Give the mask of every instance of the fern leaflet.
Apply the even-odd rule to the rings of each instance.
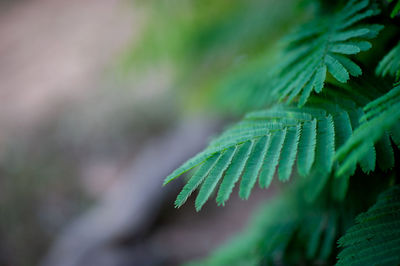
[[[357,108],[345,108],[338,105],[329,105],[325,103],[315,103],[313,107],[304,107],[300,109],[296,107],[278,106],[267,110],[254,112],[247,115],[244,120],[226,131],[218,138],[211,142],[208,148],[184,164],[167,177],[165,184],[195,167],[194,173],[177,198],[175,203],[177,207],[181,206],[192,192],[201,186],[196,202],[196,210],[200,209],[221,182],[217,195],[217,203],[223,205],[230,195],[236,183],[241,179],[240,185],[239,196],[244,199],[248,198],[257,180],[263,189],[269,186],[276,171],[281,181],[288,181],[291,175],[297,157],[297,168],[300,175],[313,177],[310,182],[317,182],[312,197],[316,196],[326,183],[333,166],[333,159],[336,149],[335,145],[344,143],[351,133],[353,126],[349,116],[353,116],[357,112]],[[328,109],[329,113],[323,109]]]
[[[379,64],[376,70],[376,73],[381,76],[384,77],[389,74],[390,75],[395,77],[398,79],[400,76],[400,41],[379,63]]]
[[[380,195],[377,202],[366,212],[359,215],[356,220],[357,224],[350,228],[344,236],[340,238],[338,242],[344,249],[340,252],[337,265],[400,265],[400,259],[400,186],[395,186],[384,192]]]
[[[281,64],[277,67],[278,77],[273,88],[274,93],[282,100],[290,102],[299,96],[298,102],[300,106],[304,105],[309,97],[312,91],[318,93],[322,91],[328,72],[338,81],[345,84],[351,76],[360,76],[362,73],[361,68],[352,60],[348,58],[348,55],[354,55],[371,48],[371,43],[365,40],[376,37],[379,32],[383,27],[379,25],[364,25],[359,23],[364,19],[379,14],[379,10],[375,6],[369,7],[369,0],[351,1],[338,13],[326,19],[319,19],[304,26],[287,38],[287,42],[290,42],[289,51]]]
[[[378,145],[380,154],[377,158],[382,158],[381,165],[382,169],[388,169],[394,166],[393,155],[389,160],[385,156],[385,152],[393,153],[389,138],[389,131],[394,142],[400,147],[400,127],[399,123],[400,117],[400,85],[398,85],[384,95],[371,102],[365,106],[364,110],[366,113],[360,119],[361,124],[354,132],[352,136],[338,151],[335,156],[335,159],[343,163],[335,175],[339,176],[345,172],[350,168],[353,168],[355,164],[367,156],[371,156],[370,148],[373,143],[378,142]]]

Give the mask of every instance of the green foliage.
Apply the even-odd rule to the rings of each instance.
[[[371,43],[365,40],[376,37],[382,28],[381,25],[360,24],[366,18],[379,14],[379,10],[373,6],[369,6],[368,0],[364,1],[349,1],[347,5],[339,12],[331,16],[316,19],[315,21],[303,26],[295,33],[286,37],[286,42],[290,43],[289,50],[279,66],[277,82],[273,85],[273,91],[278,95],[280,99],[290,102],[296,97],[300,96],[299,105],[303,105],[307,100],[312,91],[319,93],[322,91],[328,72],[338,81],[344,83],[350,79],[350,76],[360,76],[362,72],[361,68],[352,60],[346,56],[353,55],[368,50],[372,47]]]
[[[297,162],[301,173],[305,176],[313,170],[319,173],[329,173],[333,162],[335,136],[334,123],[331,115],[327,113],[324,109],[318,108],[301,109],[282,106],[277,106],[268,110],[250,113],[246,116],[244,120],[226,131],[218,138],[211,142],[209,147],[176,170],[166,179],[167,183],[196,166],[198,168],[178,196],[176,206],[181,206],[195,189],[201,185],[201,188],[196,200],[196,208],[200,209],[205,202],[209,198],[219,181],[223,178],[217,197],[218,204],[223,204],[228,198],[236,182],[241,178],[239,194],[241,198],[247,199],[258,178],[261,187],[268,187],[277,169],[280,181],[286,181],[290,178],[293,166],[298,152],[305,156]],[[339,123],[338,128],[345,126],[351,121],[345,119],[344,123]],[[306,132],[302,136],[303,125]],[[315,170],[311,167],[315,161]],[[338,106],[338,112],[343,111]],[[200,185],[204,179],[204,184]]]
[[[302,263],[307,265],[317,261],[323,261],[330,260],[334,257],[333,246],[339,235],[340,227],[339,213],[334,208],[327,208],[320,202],[311,204],[304,200],[299,190],[290,190],[277,198],[258,208],[256,216],[252,218],[249,225],[245,231],[231,240],[213,253],[208,259],[189,264],[193,266],[198,265],[230,265],[234,266],[239,265],[289,265]],[[295,245],[300,246],[304,253],[303,255],[296,254],[291,247]]]
[[[337,253],[336,241],[350,226],[356,214],[365,210],[376,194],[389,187],[388,176],[391,183],[398,182],[396,174],[398,163],[396,159],[400,142],[400,50],[398,21],[394,14],[398,12],[399,1],[394,7],[391,20],[388,15],[386,2],[378,1],[358,0],[348,1],[310,1],[302,2],[307,7],[314,3],[314,18],[302,26],[293,21],[297,29],[277,45],[270,44],[254,53],[252,58],[213,84],[221,90],[217,102],[223,105],[229,102],[236,104],[236,111],[251,110],[241,121],[228,128],[210,142],[204,150],[180,166],[165,179],[164,185],[185,174],[189,174],[187,182],[175,201],[175,207],[181,207],[196,190],[195,209],[200,210],[209,199],[215,196],[218,205],[224,205],[237,185],[239,198],[248,199],[257,182],[261,188],[268,188],[275,178],[282,182],[290,181],[289,189],[257,211],[255,218],[246,231],[198,265],[288,265],[333,264]],[[400,212],[398,208],[399,188],[395,187],[382,195],[376,205],[357,219],[357,223],[339,243],[345,247],[339,257],[339,264],[374,265],[395,262],[399,239],[396,219]],[[233,34],[238,26],[238,36],[244,36],[239,25],[228,29]],[[229,39],[240,44],[246,40]],[[377,182],[372,186],[368,185],[372,179]],[[206,55],[211,50],[205,45]],[[395,227],[382,228],[388,224]]]
[[[398,77],[397,78],[397,80],[400,76],[400,41],[380,62],[376,70],[376,73],[381,76],[384,77],[389,74],[389,75]]]
[[[400,86],[398,85],[384,95],[371,102],[364,107],[365,114],[360,119],[361,124],[355,131],[349,140],[341,147],[336,155],[336,159],[340,161],[344,161],[339,171],[335,172],[339,176],[350,168],[354,167],[355,164],[367,156],[372,154],[370,150],[372,143],[379,142],[378,147],[385,150],[390,153],[393,153],[389,137],[389,135],[399,148],[400,146],[400,129],[399,125],[400,115]],[[384,170],[392,168],[394,165],[394,161],[393,156],[385,156],[385,152],[379,155],[381,165]]]
[[[400,186],[395,186],[390,188],[379,196],[378,201],[366,212],[359,215],[356,219],[356,224],[349,229],[344,236],[340,238],[339,243],[344,249],[340,252],[337,265],[400,265]]]
[[[143,37],[132,44],[132,48],[124,55],[122,67],[126,70],[133,68],[140,71],[146,68],[156,66],[167,66],[177,78],[173,88],[180,89],[176,96],[186,108],[204,107],[204,103],[214,107],[210,102],[218,102],[219,109],[222,102],[215,100],[215,86],[236,70],[247,66],[250,61],[257,60],[262,52],[276,53],[276,48],[271,41],[280,39],[287,31],[293,21],[302,21],[312,12],[298,12],[298,0],[284,0],[280,1],[270,0],[237,0],[233,1],[225,0],[189,0],[185,1],[169,0],[141,0],[140,7],[147,11],[148,19],[143,31]],[[224,105],[225,109],[232,109],[238,105],[236,100],[242,99],[239,95]],[[267,9],[269,15],[264,15]],[[231,90],[228,95],[233,95]]]
[[[383,27],[381,25],[364,23],[368,19],[378,15],[380,12],[376,5],[368,5],[368,1],[349,1],[342,11],[326,16],[319,15],[311,22],[299,28],[281,41],[287,47],[277,55],[268,50],[260,55],[258,60],[248,63],[242,71],[236,71],[220,84],[223,95],[217,98],[218,104],[225,106],[231,104],[234,110],[239,109],[239,111],[256,109],[271,105],[278,100],[289,103],[296,102],[300,106],[304,105],[313,92],[320,93],[327,82],[331,83],[336,80],[343,83],[347,82],[351,76],[357,77],[361,75],[362,71],[357,61],[357,55],[370,49],[372,45],[369,40],[375,38]]]
[[[259,207],[243,232],[229,240],[218,249],[213,252],[208,258],[189,263],[190,266],[205,265],[213,266],[226,265],[238,266],[245,265],[333,265],[340,249],[335,243],[353,223],[354,216],[375,200],[370,199],[375,197],[383,186],[377,184],[380,182],[386,185],[385,182],[379,181],[372,182],[366,181],[367,175],[362,175],[352,182],[350,192],[345,202],[336,202],[327,193],[319,195],[318,200],[311,202],[306,199],[304,192],[308,185],[306,180],[302,180]],[[367,191],[370,198],[363,197]],[[359,188],[360,184],[364,185],[363,190]],[[379,176],[383,181],[385,176]]]
[[[177,198],[175,205],[180,208],[195,190],[200,187],[200,191],[196,199],[196,210],[200,209],[213,193],[217,191],[217,203],[223,205],[229,197],[236,183],[241,180],[239,188],[239,196],[244,199],[248,198],[257,180],[261,188],[268,188],[276,172],[282,182],[288,181],[292,174],[293,167],[296,160],[298,175],[308,177],[313,186],[309,194],[311,199],[315,198],[324,187],[332,171],[337,169],[337,173],[343,179],[348,179],[355,172],[357,162],[365,173],[375,170],[376,158],[376,153],[383,157],[378,162],[383,170],[393,167],[394,163],[393,151],[388,136],[374,147],[374,142],[380,140],[388,126],[380,125],[379,130],[374,127],[364,125],[363,121],[371,118],[371,109],[378,111],[380,116],[384,116],[386,120],[378,119],[379,123],[387,123],[396,124],[399,118],[394,114],[400,112],[396,104],[391,106],[395,111],[381,112],[383,108],[377,109],[375,101],[370,102],[370,96],[362,94],[361,90],[365,89],[365,83],[353,82],[349,84],[353,89],[350,93],[346,87],[329,85],[325,97],[312,97],[307,105],[301,108],[282,105],[277,105],[269,109],[250,113],[239,123],[226,130],[221,136],[212,141],[206,149],[185,163],[166,178],[165,184],[194,168],[194,173]],[[384,106],[381,99],[392,99],[392,95],[397,95],[397,89],[389,92],[376,100]],[[383,94],[369,84],[370,93],[377,94]],[[344,198],[346,187],[344,191],[338,190],[336,197]],[[364,108],[366,115],[360,107],[369,102]],[[348,156],[345,151],[357,154]],[[360,145],[359,150],[355,148],[356,144]],[[347,92],[347,99],[343,97]],[[397,103],[396,98],[391,101]],[[358,126],[361,119],[362,125]],[[346,161],[342,163],[344,157]]]

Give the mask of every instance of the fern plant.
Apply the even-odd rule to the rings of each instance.
[[[298,11],[308,13],[312,4],[312,18],[302,26],[294,25],[294,30],[278,42],[279,52],[270,62],[253,64],[250,59],[243,67],[243,74],[222,76],[218,84],[224,84],[224,93],[234,94],[238,87],[232,85],[231,92],[228,85],[241,84],[248,90],[245,97],[249,111],[241,121],[231,126],[210,142],[204,150],[187,161],[166,177],[164,185],[186,174],[189,178],[174,202],[176,207],[182,206],[192,194],[196,193],[195,208],[199,211],[209,199],[215,198],[217,205],[226,205],[236,185],[240,199],[247,199],[257,183],[262,188],[268,188],[275,179],[285,183],[286,191],[257,211],[254,219],[243,233],[203,260],[192,263],[202,265],[289,265],[308,264],[369,265],[400,265],[400,194],[397,157],[400,139],[400,33],[398,13],[400,2],[384,1],[353,0],[343,1],[306,1]],[[258,51],[257,57],[268,60],[271,49]]]

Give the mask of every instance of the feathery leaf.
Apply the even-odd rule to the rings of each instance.
[[[395,87],[387,93],[366,105],[364,109],[366,113],[360,118],[361,124],[354,132],[352,136],[338,151],[335,156],[335,159],[342,163],[340,169],[336,173],[338,176],[347,171],[357,163],[367,156],[373,156],[375,157],[370,148],[372,145],[380,140],[382,141],[379,146],[379,162],[384,169],[390,168],[394,165],[393,158],[393,153],[390,142],[388,138],[381,140],[388,130],[391,131],[394,126],[400,122],[400,85]]]
[[[220,156],[221,155],[214,155],[203,164],[202,164],[192,177],[190,178],[188,182],[183,188],[181,192],[179,193],[175,202],[175,206],[178,207],[182,206],[186,201],[187,199],[193,192],[204,180],[208,175],[210,171],[218,160]]]
[[[241,177],[239,196],[247,200],[257,180],[262,188],[269,186],[277,170],[281,181],[288,181],[292,173],[294,164],[297,158],[297,167],[301,176],[311,175],[318,179],[313,180],[319,184],[315,190],[315,195],[323,188],[332,169],[333,159],[335,152],[335,142],[342,143],[335,139],[335,131],[340,130],[338,137],[343,138],[352,132],[347,113],[353,109],[344,109],[338,105],[332,108],[326,103],[320,103],[312,107],[305,107],[301,108],[295,107],[279,106],[266,110],[254,112],[247,115],[244,120],[230,128],[210,143],[209,147],[188,162],[196,161],[196,157],[206,158],[198,169],[201,173],[195,173],[178,197],[176,205],[181,206],[188,196],[204,181],[196,201],[197,210],[201,207],[221,182],[217,196],[217,204],[224,204],[229,197],[234,187]],[[188,163],[184,163],[181,169],[175,170],[172,174],[184,172],[188,167]],[[222,157],[214,164],[204,164],[210,160],[214,160],[217,155]],[[174,179],[179,176],[170,175],[168,178]],[[324,107],[328,109],[332,115],[324,111]],[[344,119],[332,119],[337,116]],[[208,172],[202,169],[207,168]],[[213,167],[210,171],[208,167]]]
[[[246,199],[248,198],[253,187],[256,182],[265,157],[267,151],[270,144],[271,137],[269,135],[263,137],[259,139],[255,145],[253,150],[247,161],[245,168],[240,186],[239,195],[241,198]]]
[[[312,121],[304,123],[301,137],[300,137],[298,157],[298,171],[300,175],[304,176],[308,175],[314,161],[315,157],[316,138],[317,132],[316,128],[317,124],[317,120],[315,119]]]
[[[281,154],[281,158],[279,165],[278,173],[279,175],[279,179],[283,181],[287,181],[289,178],[291,174],[293,165],[297,154],[298,148],[299,139],[301,134],[301,126],[300,124],[295,127],[296,128],[290,129],[288,130],[283,147]]]
[[[380,61],[378,66],[376,69],[376,73],[384,78],[386,75],[390,75],[395,77],[398,79],[400,75],[400,42],[391,50],[390,50],[388,54]],[[400,0],[398,4],[400,5]]]
[[[253,149],[254,141],[247,141],[241,145],[234,157],[231,164],[226,171],[225,177],[221,184],[216,200],[218,204],[224,204],[224,202],[228,200],[231,193],[236,182],[238,181],[249,158],[249,156]]]
[[[364,19],[379,14],[379,10],[373,5],[370,6],[368,0],[362,1],[349,1],[347,5],[342,10],[335,14],[330,18],[322,19],[318,19],[302,27],[295,33],[287,37],[286,40],[290,44],[289,51],[277,68],[278,77],[273,88],[274,94],[287,102],[291,102],[295,99],[297,95],[301,95],[298,104],[301,106],[305,104],[310,94],[313,90],[317,93],[321,92],[325,82],[327,71],[339,82],[345,83],[349,80],[350,76],[358,76],[362,74],[361,68],[351,59],[345,55],[353,55],[369,49],[371,45],[366,39],[375,38],[383,27],[379,25],[360,25],[359,23]]]
[[[340,246],[344,247],[338,257],[338,261],[337,265],[400,265],[400,186],[394,186],[380,195],[377,202],[366,212],[358,216],[356,225],[350,228],[347,232],[338,242]]]
[[[229,166],[235,153],[236,149],[235,147],[231,147],[222,153],[216,162],[213,166],[201,187],[195,202],[196,209],[198,212],[208,199],[218,183],[227,167]]]

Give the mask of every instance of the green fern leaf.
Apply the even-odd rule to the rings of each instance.
[[[231,164],[226,171],[224,179],[222,182],[216,199],[217,203],[223,205],[229,198],[230,194],[231,194],[235,184],[239,179],[253,149],[254,143],[253,141],[247,141],[241,145],[234,157]]]
[[[278,164],[281,152],[286,136],[286,131],[283,131],[283,132],[276,134],[272,137],[270,148],[269,148],[265,158],[264,165],[260,174],[259,181],[260,187],[263,188],[269,187],[273,178],[276,168]]]
[[[358,163],[365,174],[374,171],[378,155],[378,164],[383,171],[394,166],[394,155],[390,144],[389,133],[397,144],[400,139],[400,128],[393,127],[400,118],[400,108],[398,98],[400,99],[400,85],[394,88],[386,94],[381,93],[385,87],[382,83],[382,90],[378,90],[372,81],[360,79],[343,86],[328,85],[323,96],[313,96],[304,108],[279,105],[269,109],[250,113],[240,122],[228,129],[220,136],[212,141],[208,147],[168,176],[166,182],[176,178],[193,167],[204,172],[200,174],[195,173],[177,199],[176,206],[181,206],[188,196],[204,181],[195,204],[199,210],[215,190],[217,191],[217,203],[221,205],[227,201],[236,183],[240,181],[239,196],[244,199],[248,198],[257,180],[261,188],[267,188],[271,183],[276,172],[278,172],[279,180],[286,181],[290,179],[296,161],[299,176],[308,177],[309,189],[306,193],[309,200],[315,199],[324,188],[333,172],[341,179],[333,182],[337,192],[333,194],[338,199],[343,199],[346,194],[349,178],[354,174]],[[230,151],[229,160],[220,165],[218,160],[214,165],[206,167],[214,167],[208,172],[202,169],[202,165],[218,156],[225,156],[227,151]],[[386,133],[386,139],[381,138]]]
[[[335,152],[335,133],[333,120],[330,115],[318,123],[318,132],[316,154],[316,164],[321,166],[321,168],[326,169],[328,173],[331,171],[333,159]]]
[[[351,137],[353,132],[352,130],[352,126],[350,118],[348,112],[343,112],[338,115],[334,117],[335,131],[335,146],[340,147]],[[334,180],[333,187],[334,193],[332,193],[337,199],[342,200],[345,198],[349,182],[349,178],[355,173],[356,169],[356,165],[353,165],[353,167],[350,167],[347,172],[342,174],[338,179]]]
[[[301,106],[305,104],[310,94],[313,90],[318,93],[321,92],[325,82],[327,71],[337,80],[342,83],[346,83],[351,76],[358,76],[362,74],[361,68],[345,55],[353,55],[369,49],[372,45],[364,39],[370,39],[376,37],[379,32],[383,27],[379,25],[359,25],[359,22],[366,18],[379,14],[379,10],[374,5],[370,5],[368,0],[362,1],[351,1],[340,11],[331,18],[325,20],[319,19],[301,28],[298,32],[287,37],[286,41],[291,43],[289,47],[295,47],[295,49],[290,50],[277,68],[281,70],[277,72],[278,77],[273,90],[276,95],[282,100],[290,102],[300,94],[300,99],[297,103]]]
[[[175,206],[178,207],[182,206],[186,201],[188,197],[192,194],[194,190],[196,190],[208,175],[211,170],[219,158],[219,155],[214,155],[203,164],[200,167],[195,173],[189,180],[187,184],[183,187],[182,191],[179,193],[175,202]]]
[[[329,55],[326,55],[325,58],[325,63],[327,66],[328,71],[331,73],[334,78],[343,83],[347,82],[349,79],[349,74],[348,70],[344,68],[344,66],[337,60],[333,57]]]
[[[341,113],[334,117],[334,124],[337,125],[335,128],[336,141],[335,146],[338,147],[342,146],[351,136],[352,134],[352,127],[350,119],[348,112],[341,112]]]
[[[341,44],[343,43],[339,43],[332,45],[329,49],[329,51],[334,53],[350,55],[359,53],[361,50],[358,46],[350,43],[351,44],[345,44],[347,43]]]
[[[339,176],[353,167],[357,162],[361,162],[367,158],[372,156],[366,163],[368,170],[373,168],[372,164],[375,165],[375,153],[371,151],[371,146],[376,142],[380,141],[377,146],[379,154],[378,158],[380,158],[378,162],[384,170],[393,167],[394,163],[393,158],[393,151],[388,136],[382,139],[392,128],[400,122],[400,86],[396,86],[386,94],[369,103],[369,104],[364,107],[365,115],[360,118],[361,124],[354,132],[352,137],[339,149],[335,156],[335,159],[342,163],[340,169],[335,173]]]
[[[331,170],[333,163],[333,157],[335,153],[335,134],[333,120],[330,115],[323,119],[318,123],[317,128],[318,133],[317,138],[317,143],[315,157],[315,162],[312,170],[310,174],[310,185],[306,189],[306,196],[309,201],[313,201],[319,194],[324,187],[328,180]]]
[[[317,127],[317,120],[315,119],[312,121],[303,123],[303,128],[299,143],[298,162],[298,171],[300,175],[304,176],[308,175],[313,164],[315,157],[316,138],[317,132],[316,125]]]
[[[360,67],[352,61],[346,57],[339,55],[332,55],[332,57],[336,59],[344,68],[344,69],[348,71],[349,74],[355,77],[357,77],[361,75],[362,73],[362,71]]]
[[[363,147],[364,151],[364,155],[361,155],[360,161],[359,163],[361,167],[361,168],[365,173],[369,173],[375,170],[376,160],[376,151],[373,142],[366,142]],[[352,113],[352,116],[351,121],[354,128],[358,128],[360,126],[359,122],[362,118],[364,114],[364,113],[361,109],[357,109],[355,113]],[[356,163],[357,159],[353,159],[350,157],[344,162],[343,163],[343,169],[347,168],[349,170],[356,167]],[[342,175],[340,168],[336,176],[338,176]],[[356,154],[353,156],[357,156]]]
[[[180,167],[177,169],[166,178],[163,184],[164,185],[168,184],[170,182],[179,176],[183,174],[197,166],[207,160],[210,159],[211,156],[217,152],[217,149],[216,151],[206,152],[200,153],[191,159],[189,160]]]
[[[301,132],[301,125],[299,124],[296,128],[290,129],[288,130],[283,147],[281,154],[281,158],[279,165],[278,173],[279,175],[279,179],[283,181],[287,181],[291,175],[292,169],[297,153],[299,140]]]
[[[231,163],[233,157],[236,151],[236,147],[231,147],[222,153],[217,161],[209,173],[201,187],[201,188],[195,202],[196,209],[198,212],[208,199],[214,190],[222,176],[223,173]]]
[[[240,186],[239,195],[241,198],[246,199],[248,198],[253,187],[256,182],[264,160],[265,156],[270,144],[271,136],[265,136],[260,138],[255,145],[253,150],[248,160],[245,168]],[[286,130],[284,130],[282,134],[285,134]]]
[[[378,67],[376,69],[376,73],[381,76],[384,77],[388,75],[390,75],[399,78],[400,72],[400,41],[379,63]],[[398,4],[400,5],[400,1]]]
[[[377,202],[366,212],[358,216],[356,220],[357,224],[350,228],[347,232],[338,242],[340,246],[345,247],[338,256],[338,261],[337,265],[396,265],[400,264],[400,203],[400,186],[395,186],[380,195]]]
[[[200,209],[221,182],[217,195],[217,204],[224,204],[229,197],[235,185],[241,177],[239,196],[244,199],[248,198],[257,180],[262,188],[270,186],[274,173],[278,171],[279,179],[283,181],[289,180],[296,160],[300,175],[305,176],[309,175],[314,176],[319,183],[318,187],[315,191],[315,196],[322,189],[332,169],[333,157],[335,153],[335,130],[341,130],[346,132],[351,126],[344,123],[350,123],[348,119],[332,119],[337,116],[342,117],[345,110],[338,106],[331,110],[333,116],[327,113],[323,108],[327,103],[322,103],[312,107],[304,107],[300,109],[296,107],[277,106],[268,110],[254,112],[247,115],[243,121],[225,131],[220,137],[212,141],[207,149],[182,165],[181,169],[176,170],[169,176],[168,180],[176,178],[200,158],[207,158],[197,166],[197,170],[185,186],[183,190],[178,196],[176,203],[177,207],[181,206],[186,200],[189,195],[203,183],[196,201],[196,208]],[[337,129],[334,124],[339,121]]]

